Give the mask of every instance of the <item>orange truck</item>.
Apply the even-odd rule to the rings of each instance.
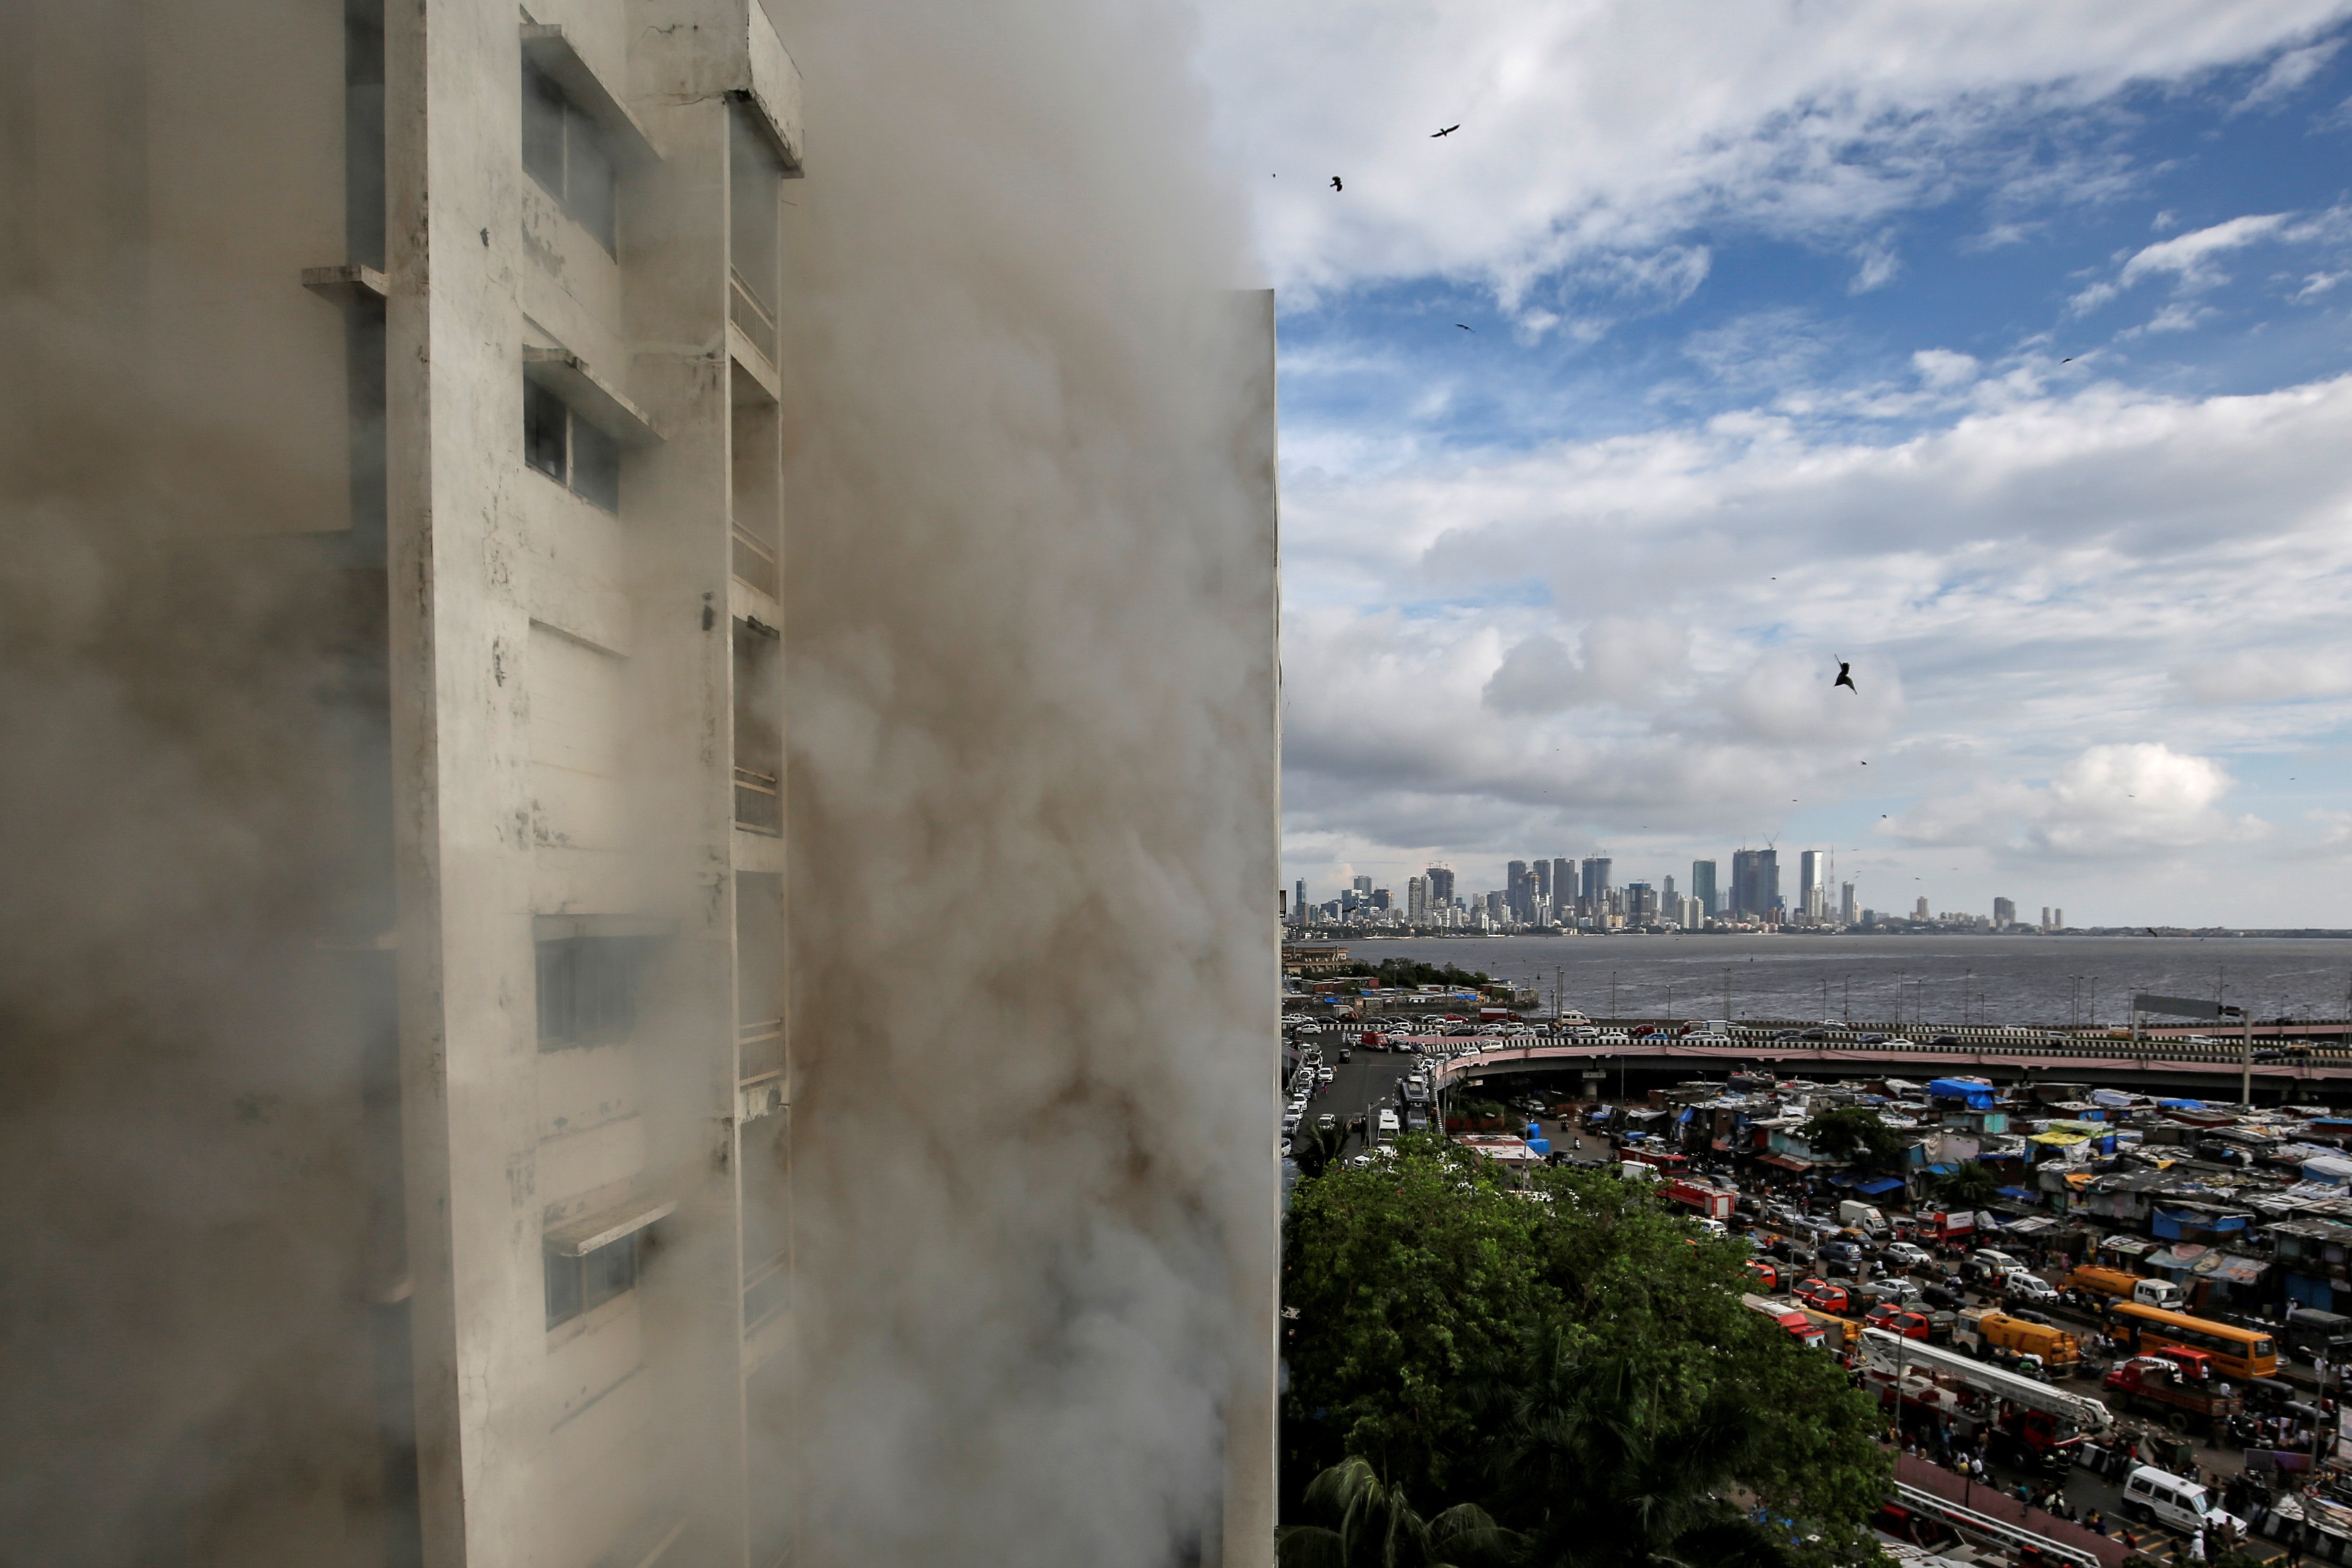
[[[1752,1294],[1742,1294],[1742,1304],[1749,1310],[1770,1319],[1801,1343],[1819,1349],[1824,1343],[1824,1333],[1806,1314],[1788,1303]]]

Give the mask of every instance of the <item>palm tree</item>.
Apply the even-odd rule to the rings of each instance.
[[[1303,1128],[1293,1139],[1290,1156],[1297,1165],[1302,1177],[1312,1178],[1320,1175],[1342,1155],[1349,1134],[1342,1126],[1316,1126]]]
[[[1474,1504],[1456,1504],[1426,1521],[1412,1509],[1402,1486],[1390,1486],[1365,1458],[1351,1456],[1317,1476],[1303,1494],[1307,1506],[1338,1518],[1338,1529],[1309,1525],[1288,1526],[1277,1532],[1277,1561],[1282,1568],[1458,1568],[1465,1564],[1507,1559],[1513,1539]]]
[[[1782,1568],[1791,1560],[1780,1541],[1722,1497],[1757,1454],[1759,1425],[1736,1399],[1718,1396],[1695,1410],[1674,1410],[1658,1380],[1622,1362],[1585,1363],[1558,1340],[1536,1377],[1511,1396],[1499,1461],[1502,1481],[1497,1505],[1505,1518],[1524,1522],[1526,1546],[1519,1560],[1532,1568],[1664,1568],[1683,1564],[1727,1565],[1730,1568]]]

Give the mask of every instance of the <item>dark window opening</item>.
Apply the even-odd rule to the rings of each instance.
[[[523,387],[523,455],[527,465],[562,485],[604,510],[618,513],[621,491],[621,446],[617,439],[581,416],[551,390],[526,378]]]
[[[575,417],[572,436],[572,487],[585,499],[609,512],[618,512],[620,495],[621,446],[610,434]]]
[[[562,483],[568,483],[570,410],[554,392],[526,380],[524,386],[524,454],[527,465]]]
[[[635,1028],[637,973],[642,937],[571,937],[537,943],[537,1011],[539,1048],[548,1051],[615,1043],[627,1040]]]
[[[640,1230],[578,1257],[548,1249],[544,1253],[547,1327],[552,1329],[635,1288],[642,1270],[640,1241],[646,1232]]]
[[[617,253],[617,177],[614,164],[593,121],[565,99],[559,86],[528,62],[523,66],[521,153],[525,171],[611,254]]]

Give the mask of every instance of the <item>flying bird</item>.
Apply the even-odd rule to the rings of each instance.
[[[1461,127],[1457,123],[1432,133],[1432,139],[1443,138],[1451,134]]]
[[[2073,362],[2074,356],[2062,359],[2060,362],[2062,363]]]
[[[1340,177],[1335,175],[1330,178],[1330,186],[1335,192],[1343,191],[1344,187]]]
[[[1868,766],[1867,760],[1863,758],[1860,762],[1860,766]]]
[[[1471,331],[1475,333],[1475,329],[1469,327],[1465,324],[1460,323],[1454,323],[1459,328],[1466,331]]]
[[[1833,687],[1843,686],[1858,694],[1858,688],[1851,679],[1850,671],[1850,663],[1841,660],[1839,671],[1833,682]]]

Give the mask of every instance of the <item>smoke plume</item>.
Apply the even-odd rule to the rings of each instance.
[[[1156,0],[1044,0],[1012,7],[814,0],[770,7],[807,81],[808,178],[789,187],[784,331],[793,1188],[800,1333],[790,1406],[751,1410],[754,1490],[795,1494],[805,1563],[1151,1565],[1223,1556],[1235,1451],[1269,1451],[1275,829],[1270,303],[1255,293],[1242,203],[1211,171],[1185,10]],[[347,484],[340,399],[291,391],[283,367],[320,345],[257,340],[240,301],[344,250],[340,217],[287,257],[233,255],[239,207],[278,200],[268,167],[206,162],[202,135],[158,161],[129,90],[110,120],[53,95],[0,127],[0,1563],[383,1563],[417,1561],[399,1155],[382,539],[317,534],[318,497]],[[51,2],[0,19],[0,90],[25,106],[35,77],[209,85],[247,147],[318,156],[299,128],[338,106],[275,91],[265,38],[341,19],[285,0],[256,0],[243,27],[215,7]],[[91,196],[69,211],[39,125],[76,127]]]
[[[1271,407],[1246,302],[1219,293],[1245,277],[1240,207],[1201,166],[1203,111],[1185,77],[1189,40],[1176,7],[1071,2],[984,13],[924,5],[806,6],[779,20],[809,72],[814,176],[793,194],[787,478],[799,1228],[805,1319],[802,1469],[821,1561],[1159,1564],[1188,1538],[1215,1539],[1230,1382],[1253,1325],[1235,1304],[1234,1258],[1265,1242],[1273,1035],[1270,457],[1244,422]]]

